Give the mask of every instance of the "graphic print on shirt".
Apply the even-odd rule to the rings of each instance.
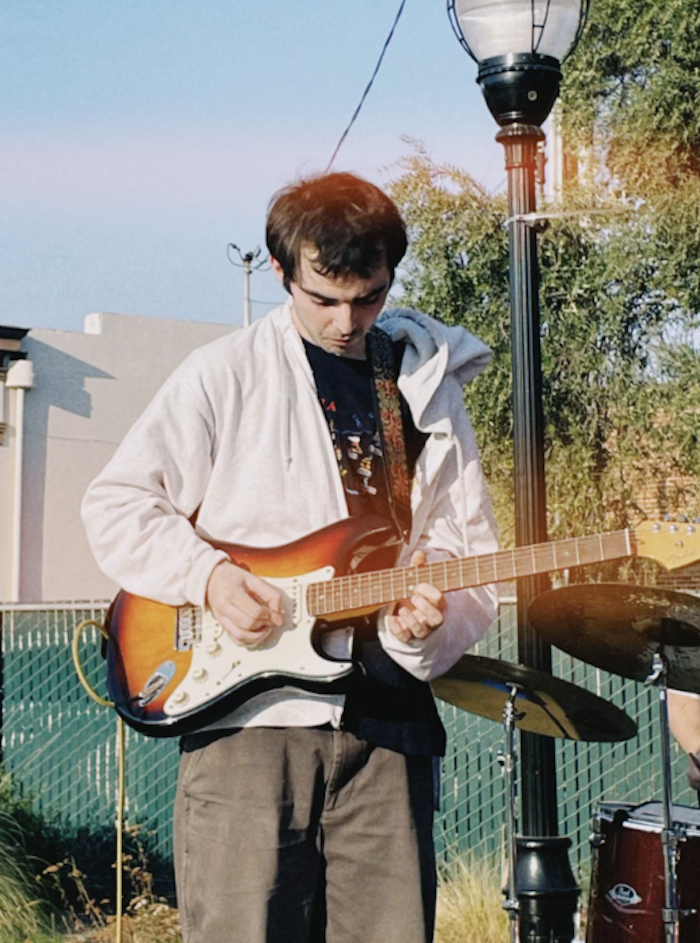
[[[341,417],[334,399],[329,400],[321,395],[320,400],[327,420],[339,469],[346,494],[359,496],[366,494],[373,496],[377,494],[376,478],[382,456],[381,445],[373,412],[362,414],[352,411]]]
[[[370,362],[335,356],[304,340],[304,345],[314,377],[319,402],[327,423],[350,514],[354,516],[370,513],[385,517],[390,516],[382,446],[376,418],[371,367]]]

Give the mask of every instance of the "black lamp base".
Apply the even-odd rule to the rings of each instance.
[[[570,943],[574,935],[574,920],[580,888],[576,884],[568,860],[569,839],[564,837],[529,838],[518,836],[516,840],[517,849],[516,862],[516,884],[520,915],[520,943]]]
[[[540,126],[548,116],[559,93],[559,86],[562,76],[558,60],[551,57],[533,54],[511,54],[487,59],[479,63],[478,80],[490,111],[500,126],[516,123]]]

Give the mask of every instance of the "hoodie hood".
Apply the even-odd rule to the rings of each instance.
[[[483,371],[490,362],[493,355],[491,349],[478,338],[460,326],[448,326],[413,309],[407,308],[396,308],[383,312],[376,323],[396,340],[406,340],[404,371],[412,375],[435,356],[444,361],[446,374],[452,374],[462,387]]]
[[[492,359],[492,350],[479,339],[461,327],[445,325],[413,309],[407,308],[397,308],[383,312],[376,324],[389,334],[394,341],[404,341],[405,345],[399,386],[405,394],[410,387],[413,392],[412,399],[415,404],[414,418],[421,428],[427,429],[442,417],[429,407],[440,385],[445,378],[450,378],[462,388],[482,372]]]

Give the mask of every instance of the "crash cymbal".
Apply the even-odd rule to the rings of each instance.
[[[440,698],[465,710],[502,723],[504,708],[510,696],[511,685],[517,685],[518,692],[515,702],[515,709],[521,716],[514,724],[521,730],[547,736],[586,741],[614,742],[631,738],[637,733],[637,726],[625,712],[594,694],[575,685],[538,670],[481,656],[465,655],[444,675],[431,682],[434,693]]]
[[[550,643],[585,662],[615,674],[643,682],[650,675],[654,654],[662,648],[668,665],[667,683],[669,687],[700,693],[700,598],[689,594],[630,584],[602,584],[592,583],[566,587],[546,592],[536,598],[529,608],[529,618],[537,633]]]

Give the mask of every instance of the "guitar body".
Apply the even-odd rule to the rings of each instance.
[[[203,727],[258,693],[289,685],[317,694],[342,689],[352,671],[350,621],[410,595],[415,585],[424,581],[445,592],[642,554],[668,568],[684,567],[700,558],[700,529],[694,523],[644,522],[639,528],[539,544],[481,556],[441,560],[418,567],[393,568],[398,538],[383,519],[345,520],[282,547],[263,549],[217,544],[237,563],[281,589],[284,601],[284,623],[255,650],[238,646],[209,613],[193,606],[171,607],[121,591],[108,611],[107,672],[108,689],[118,712],[133,727],[151,736],[175,736]],[[345,647],[337,652],[338,632],[324,633],[324,627],[347,628]]]
[[[289,685],[314,693],[329,693],[342,688],[355,668],[350,660],[351,634],[347,632],[346,657],[339,659],[323,652],[323,633],[306,607],[306,586],[332,579],[337,572],[352,573],[377,556],[397,542],[392,531],[383,520],[356,522],[350,518],[280,548],[255,548],[217,543],[237,563],[281,589],[284,601],[284,624],[256,649],[238,646],[207,610],[192,606],[173,607],[121,591],[111,605],[107,621],[107,681],[109,693],[119,714],[131,727],[155,737],[179,736],[212,722],[257,694]]]

